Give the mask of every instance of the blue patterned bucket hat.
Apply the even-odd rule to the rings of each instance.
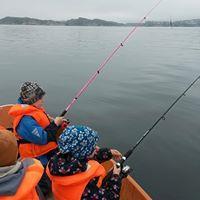
[[[74,158],[83,159],[87,158],[88,156],[92,154],[96,146],[99,139],[98,133],[90,128],[90,127],[80,125],[76,126],[73,125],[66,128],[62,134],[60,136],[58,142],[58,147],[60,151],[62,154],[71,153]]]

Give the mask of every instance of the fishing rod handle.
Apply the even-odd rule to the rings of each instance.
[[[64,117],[67,112],[65,109],[60,115],[60,117]]]

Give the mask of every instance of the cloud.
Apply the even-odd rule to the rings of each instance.
[[[0,0],[0,17],[11,16],[25,16],[44,19],[48,19],[65,20],[71,18],[76,18],[80,16],[90,18],[99,18],[108,20],[123,21],[121,22],[127,21],[131,22],[136,21],[144,15],[157,1],[153,0],[100,0],[102,1],[94,0],[75,0],[71,1],[65,0],[19,0],[15,1],[11,0]],[[154,11],[150,17],[150,19],[155,20],[167,20],[171,17],[174,19],[183,19],[200,18],[200,1],[196,0],[163,0],[159,7]]]

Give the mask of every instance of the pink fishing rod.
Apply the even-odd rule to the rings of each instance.
[[[138,23],[128,34],[121,43],[116,46],[113,50],[106,58],[98,67],[98,68],[95,72],[89,79],[81,89],[76,95],[69,105],[66,108],[62,113],[60,116],[64,116],[71,108],[76,102],[81,95],[86,91],[90,84],[94,82],[94,81],[106,65],[111,59],[118,51],[121,47],[125,46],[124,45],[135,32],[139,26],[143,23],[156,7],[160,4],[162,0],[159,0],[147,13]]]

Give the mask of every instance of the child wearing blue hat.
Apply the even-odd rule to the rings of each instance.
[[[84,200],[89,199],[97,199],[106,200],[111,199],[115,200],[120,198],[120,191],[122,178],[120,174],[121,169],[114,166],[113,174],[107,181],[102,182],[106,175],[105,169],[103,167],[100,163],[107,161],[113,158],[117,159],[121,159],[121,153],[114,149],[100,148],[96,145],[99,139],[98,133],[90,128],[85,126],[70,126],[61,134],[59,138],[58,143],[59,152],[52,157],[49,162],[47,170],[47,173],[52,182],[52,189],[55,199],[61,200],[62,199],[78,200],[80,199]]]

